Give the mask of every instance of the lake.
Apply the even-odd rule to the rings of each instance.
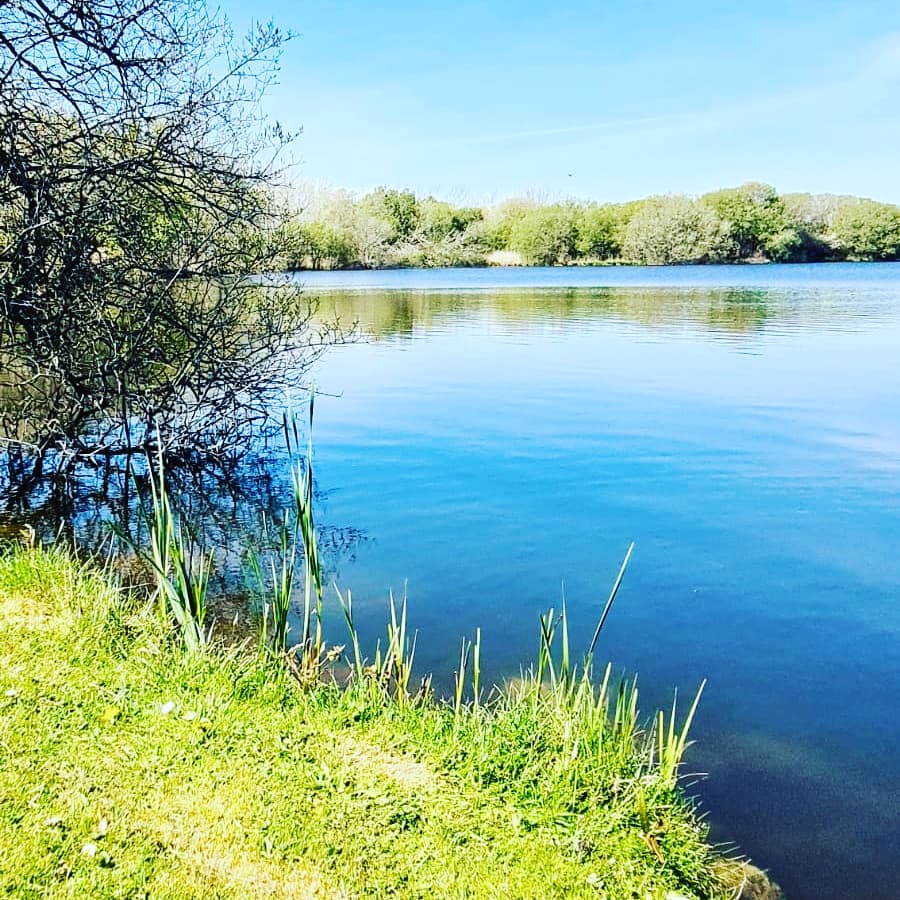
[[[361,341],[331,350],[317,368],[316,454],[324,520],[357,526],[367,537],[334,573],[352,591],[365,636],[372,644],[386,619],[388,589],[408,593],[412,625],[419,629],[418,664],[446,686],[461,637],[482,628],[486,675],[497,682],[516,673],[537,651],[538,616],[565,596],[577,648],[585,648],[629,541],[636,550],[597,652],[623,670],[638,673],[644,714],[669,701],[676,686],[685,705],[701,680],[708,677],[686,769],[707,774],[689,786],[709,812],[715,835],[771,870],[791,900],[881,899],[900,894],[900,562],[900,264],[808,266],[471,270],[306,273],[296,276],[319,296],[323,314],[358,322]]]

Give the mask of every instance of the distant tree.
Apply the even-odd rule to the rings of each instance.
[[[590,204],[578,209],[576,217],[576,234],[575,248],[579,256],[604,260],[613,259],[621,254],[622,241],[624,236],[622,224],[623,216],[620,208],[613,205]]]
[[[458,208],[447,202],[428,197],[417,201],[418,223],[416,229],[404,238],[395,237],[386,253],[386,258],[392,265],[424,267],[484,265],[485,259],[485,246],[480,229],[483,217],[482,210],[474,208]]]
[[[383,219],[391,229],[391,242],[401,241],[410,238],[419,226],[421,214],[416,196],[411,190],[400,191],[380,187],[363,197],[361,204],[367,213]]]
[[[749,181],[739,187],[721,190],[704,195],[701,199],[714,210],[721,220],[727,223],[730,236],[735,245],[738,258],[746,259],[759,254],[771,259],[786,260],[792,251],[801,245],[800,238],[792,224],[784,203],[774,188],[766,184]]]
[[[645,200],[631,218],[627,226],[622,251],[623,258],[636,263],[655,265],[664,264],[680,264],[723,261],[734,253],[734,245],[727,226],[706,203],[681,196],[659,196]]]
[[[321,221],[292,223],[288,230],[287,245],[287,269],[303,269],[342,268],[352,263],[357,255],[357,249],[349,235]]]
[[[860,199],[842,203],[835,214],[832,226],[832,234],[835,247],[848,259],[863,261],[900,259],[900,207],[870,200]]]
[[[767,235],[763,252],[766,258],[773,262],[789,262],[808,261],[810,256],[815,253],[816,244],[810,240],[808,236],[798,229],[793,227],[788,227],[776,233]]]
[[[837,258],[841,255],[834,245],[833,230],[834,219],[842,203],[847,199],[836,195],[826,194],[795,193],[782,195],[787,215],[800,240],[800,247],[793,252],[791,261],[815,262]]]
[[[355,209],[351,229],[351,237],[355,251],[355,258],[365,267],[374,268],[382,265],[386,262],[389,250],[396,237],[390,223],[374,212],[366,204],[359,204]]]
[[[522,198],[513,198],[502,202],[486,210],[484,214],[484,224],[482,228],[483,239],[491,250],[505,250],[510,249],[510,238],[512,230],[516,222],[538,206],[534,201]]]
[[[419,229],[424,240],[439,241],[456,229],[455,211],[452,205],[446,202],[437,200],[431,196],[419,201]]]
[[[482,209],[477,207],[459,207],[454,209],[453,218],[453,230],[464,231],[476,224],[484,221],[484,213]]]
[[[538,207],[525,211],[514,219],[511,225],[508,242],[508,248],[520,253],[528,264],[537,265],[552,265],[569,261],[576,255],[577,227],[574,207],[557,204],[557,205]]]
[[[511,251],[505,263],[558,264],[580,259],[643,262],[719,262],[757,257],[779,262],[811,261],[840,258],[891,258],[893,210],[889,205],[859,206],[859,199],[825,195],[791,194],[782,197],[770,186],[754,182],[705,195],[699,201],[681,197],[654,197],[620,204],[540,204],[532,199],[513,199],[487,208],[459,207],[431,196],[418,199],[412,192],[378,189],[358,199],[345,190],[306,189],[295,222],[303,226],[288,228],[289,258],[304,266],[320,267],[401,265],[406,266],[482,265],[494,251]],[[255,235],[247,234],[247,246],[255,245]]]
[[[441,241],[453,234],[462,234],[472,223],[482,221],[484,217],[481,209],[475,208],[463,208],[455,207],[449,203],[428,197],[418,202],[419,216],[419,239],[429,241]]]
[[[348,191],[340,189],[319,189],[311,192],[306,208],[299,214],[298,219],[307,229],[314,224],[324,225],[333,237],[333,248],[341,252],[334,257],[333,266],[357,265],[367,267],[376,267],[385,264],[389,247],[395,239],[394,229],[385,212],[384,207],[365,198],[360,202]]]
[[[831,232],[837,211],[844,202],[854,198],[842,197],[837,195],[829,194],[791,193],[782,196],[787,215],[797,227],[813,236],[823,238]]]

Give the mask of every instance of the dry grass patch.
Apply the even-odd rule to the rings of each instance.
[[[405,754],[399,754],[353,738],[347,737],[340,740],[337,747],[338,752],[345,760],[362,773],[389,781],[406,790],[437,790],[440,786],[437,775],[426,765]]]

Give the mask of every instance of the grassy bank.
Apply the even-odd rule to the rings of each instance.
[[[523,897],[696,898],[734,897],[734,871],[723,867],[707,843],[707,831],[681,793],[665,741],[640,733],[633,694],[609,682],[606,693],[528,679],[479,703],[418,702],[365,675],[342,688],[327,682],[302,688],[281,662],[255,648],[186,650],[161,623],[155,608],[116,588],[102,572],[75,562],[60,550],[15,549],[0,557],[0,890],[15,897]]]

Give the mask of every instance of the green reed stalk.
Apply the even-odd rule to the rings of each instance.
[[[465,686],[469,655],[471,647],[471,643],[464,637],[461,642],[459,666],[454,679],[455,683],[454,704],[455,720],[458,723],[462,715]]]
[[[538,685],[542,684],[545,670],[549,673],[551,685],[555,685],[556,679],[552,650],[556,626],[553,607],[547,614],[539,616],[540,632],[540,643],[538,657],[537,675],[536,680]]]
[[[571,668],[568,623],[565,599],[563,595],[561,602],[561,613],[560,617],[561,635],[561,643],[560,680],[563,687],[564,693],[569,690],[573,673]]]
[[[289,629],[289,614],[291,609],[295,577],[299,535],[297,521],[286,512],[284,521],[280,524],[277,562],[275,553],[270,557],[268,579],[263,576],[263,569],[258,552],[251,547],[248,553],[249,562],[256,579],[260,595],[263,599],[263,611],[260,644],[277,652],[282,652],[287,649],[287,640]],[[265,544],[269,544],[269,528],[265,513],[263,519],[263,532]],[[268,625],[271,616],[271,631]]]
[[[597,642],[622,582],[635,545],[632,541],[628,548],[611,591],[609,595],[593,635],[587,654],[588,659],[592,659]]]
[[[353,669],[354,677],[357,683],[362,683],[365,673],[365,661],[361,652],[358,633],[353,617],[352,596],[351,590],[347,590],[345,600],[336,584],[334,586],[346,623],[353,647]]]
[[[689,745],[688,736],[701,696],[706,684],[705,678],[700,685],[680,730],[676,731],[676,718],[677,692],[674,699],[667,727],[664,712],[660,709],[657,714],[656,731],[659,776],[663,784],[668,787],[674,787],[677,782],[679,769],[685,752]]]
[[[321,566],[318,549],[313,506],[313,493],[314,489],[312,435],[315,394],[312,390],[309,399],[308,437],[305,466],[299,460],[293,463],[291,472],[294,503],[294,513],[298,522],[304,551],[305,567],[303,626],[301,646],[305,655],[318,659],[323,650],[322,627],[323,591]],[[293,457],[295,447],[299,446],[299,436],[296,417],[292,415],[284,420],[289,454]]]
[[[152,514],[149,531],[150,552],[138,550],[150,565],[155,579],[160,615],[164,622],[174,622],[188,650],[194,652],[208,644],[210,635],[204,630],[207,608],[207,590],[213,555],[200,552],[198,559],[192,542],[185,534],[180,523],[175,520],[166,487],[162,451],[158,454],[156,474],[150,472]]]
[[[473,706],[476,711],[479,709],[481,688],[480,686],[481,676],[481,629],[476,627],[476,635],[473,650]]]
[[[408,636],[407,625],[407,598],[405,592],[400,607],[399,619],[393,593],[390,594],[390,622],[388,626],[388,647],[384,661],[384,669],[386,683],[393,682],[397,701],[403,706],[409,698],[409,683],[412,673],[417,636],[414,634],[411,642]]]

